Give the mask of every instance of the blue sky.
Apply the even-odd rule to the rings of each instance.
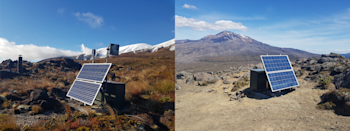
[[[64,0],[32,0],[30,1],[25,0],[21,1],[0,1],[0,60],[9,59],[17,59],[18,54],[22,54],[25,59],[34,61],[49,57],[60,55],[72,55],[81,54],[81,46],[83,43],[86,47],[96,49],[106,47],[111,43],[119,44],[121,46],[139,43],[144,43],[152,45],[158,44],[173,39],[175,36],[174,28],[175,30],[174,17],[175,12],[174,5],[174,0],[111,0],[107,1],[77,0],[72,1]]]
[[[189,0],[176,0],[175,5],[175,13],[176,17],[175,26],[175,37],[177,40],[184,39],[199,39],[210,34],[216,34],[224,30],[226,30],[245,35],[259,41],[273,46],[295,48],[319,54],[327,54],[331,52],[342,53],[350,53],[350,1],[334,1],[322,0],[316,1],[312,0],[300,1],[295,0],[291,1],[279,0],[255,0],[237,1],[225,0],[211,1]]]

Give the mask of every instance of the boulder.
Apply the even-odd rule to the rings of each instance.
[[[225,73],[232,71],[229,69],[227,69],[225,70],[221,71]]]
[[[226,80],[225,81],[224,79],[223,84],[231,84],[233,82]]]
[[[30,98],[28,98],[32,101],[35,101],[40,99],[43,100],[47,99],[48,97],[47,92],[44,90],[38,89],[33,90],[30,94]]]
[[[0,68],[1,67],[4,69],[8,69],[15,68],[16,67],[14,63],[11,59],[9,59],[2,61],[2,63],[0,64]]]
[[[230,67],[230,70],[237,70],[237,67]]]
[[[297,77],[301,77],[303,75],[301,71],[302,70],[294,70],[294,72],[296,76]]]
[[[245,77],[250,78],[250,73],[248,73],[250,72],[246,73],[241,77],[244,78]]]
[[[16,101],[20,100],[24,100],[18,96],[14,94],[9,94],[5,96],[4,96],[6,100]]]
[[[190,77],[186,79],[186,84],[193,84],[195,81],[193,76],[190,76]]]
[[[21,112],[21,113],[28,112],[29,111],[31,106],[27,105],[22,105],[24,104],[17,106],[17,108],[15,108]]]
[[[323,78],[324,76],[320,74],[315,74],[317,75],[310,75],[305,77],[304,80],[309,81],[318,82],[319,78]]]
[[[262,63],[258,63],[260,64],[256,64],[253,68],[254,69],[263,69],[264,67]]]
[[[333,82],[337,88],[338,87],[349,88],[350,90],[350,69],[345,70],[347,71],[341,73],[338,75],[334,77],[334,81]]]
[[[309,66],[308,70],[310,71],[314,71],[319,72],[321,71],[321,65],[311,65],[313,66]]]
[[[208,74],[213,75],[214,75],[214,72],[207,72]]]
[[[320,57],[322,58],[318,60],[318,63],[322,63],[320,64],[327,62],[337,62],[338,58],[324,57]]]
[[[214,83],[218,81],[219,80],[221,80],[221,78],[217,76],[214,76],[210,77],[205,81],[209,83]]]
[[[193,77],[195,81],[202,81],[206,80],[210,77],[213,76],[205,72],[200,72],[198,73],[193,74]]]
[[[180,90],[182,87],[178,84],[176,82],[175,87],[175,89],[178,90]]]
[[[333,71],[337,73],[339,73],[344,72],[342,71],[346,68],[345,67],[340,65],[341,66],[338,66],[334,67]]]
[[[347,58],[339,54],[335,53],[330,53],[329,55],[325,55],[332,58]]]
[[[328,69],[333,66],[337,64],[336,62],[326,62],[321,65],[321,69]]]
[[[309,64],[312,65],[317,63],[317,61],[313,59],[309,61]]]
[[[221,75],[218,77],[222,80],[225,80],[229,77],[226,75]]]
[[[230,97],[230,101],[237,100],[239,99],[238,96],[236,96],[235,94]]]
[[[52,88],[50,92],[49,90],[48,94],[50,94],[50,96],[53,96],[54,93],[57,97],[65,97],[67,93],[68,92],[61,90],[63,89],[57,88]]]

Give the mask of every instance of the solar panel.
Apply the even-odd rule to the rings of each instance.
[[[287,56],[262,56],[262,59],[265,65],[266,65],[265,67],[267,72],[282,70],[285,70],[292,69],[291,67],[288,59]]]
[[[272,92],[273,92],[294,87],[297,86],[299,86],[298,82],[294,73],[294,71],[290,63],[289,59],[287,55],[261,55],[261,59],[265,68],[265,72],[266,74],[271,87]]]
[[[80,79],[94,81],[100,82],[102,83],[106,76],[110,68],[111,64],[112,63],[85,63],[81,69],[77,77],[77,79]]]
[[[75,80],[67,94],[67,96],[75,99],[84,103],[85,104],[92,105],[96,97],[96,96],[100,89],[103,81],[105,78],[111,66],[111,63],[85,63],[82,68],[81,68],[76,80]]]
[[[95,99],[98,92],[99,91],[102,84],[89,82],[85,81],[77,80],[75,80],[67,94],[67,96],[73,98],[82,102],[89,105],[92,105]]]

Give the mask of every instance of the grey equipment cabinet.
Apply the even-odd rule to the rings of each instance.
[[[107,89],[104,88],[105,89],[105,93],[102,96],[102,90],[100,90],[95,99],[94,104],[100,105],[101,103],[102,105],[102,100],[104,99],[104,103],[106,103],[110,105],[112,107],[118,109],[122,109],[124,108],[125,100],[125,83],[111,81],[107,81]],[[106,85],[105,81],[102,85],[103,88],[105,85]],[[103,96],[104,96],[104,98],[102,98]]]
[[[268,82],[265,72],[265,70],[263,69],[251,69],[250,84],[250,90],[252,91],[259,92],[263,92],[267,90],[268,90],[269,85]]]

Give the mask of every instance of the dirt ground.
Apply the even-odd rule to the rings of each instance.
[[[307,82],[300,78],[298,80],[300,87],[293,91],[281,96],[264,99],[250,98],[246,97],[241,101],[235,100],[231,102],[229,94],[232,87],[224,90],[223,87],[231,85],[229,84],[225,84],[221,81],[205,86],[188,85],[182,80],[177,81],[182,87],[182,89],[176,91],[176,96],[175,107],[176,117],[175,121],[176,125],[175,129],[179,131],[208,131],[215,130],[226,131],[283,131],[325,131],[329,130],[346,131],[350,131],[350,116],[343,116],[335,114],[333,110],[321,110],[316,108],[316,105],[321,101],[320,96],[328,91],[314,88],[318,83]],[[239,89],[242,90],[249,88],[249,85]],[[238,78],[231,78],[228,80],[236,81]],[[233,75],[237,75],[241,76],[246,72],[240,72],[242,73]],[[217,91],[208,92],[207,89],[212,89]],[[225,90],[229,93],[224,93]]]

